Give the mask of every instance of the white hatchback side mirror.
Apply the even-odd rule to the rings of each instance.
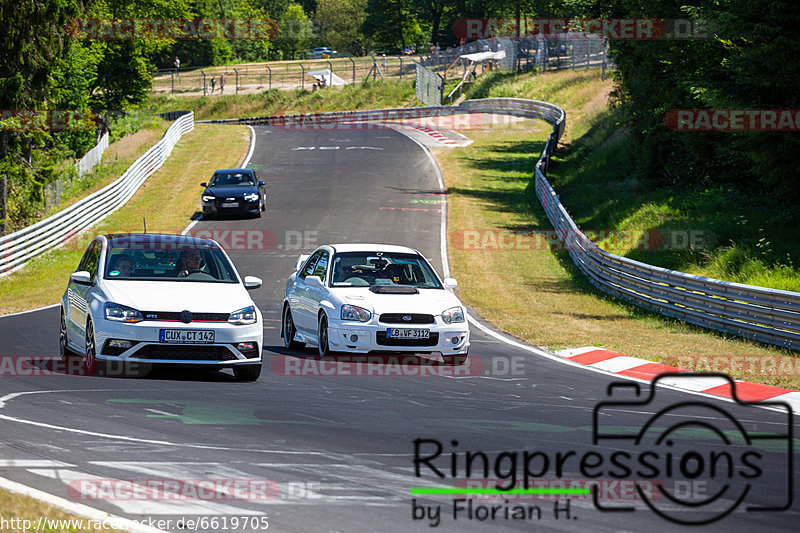
[[[78,271],[70,274],[70,280],[76,284],[85,285],[92,285],[91,274],[87,271]]]
[[[449,289],[453,289],[457,287],[457,280],[454,278],[449,277],[444,279],[444,284],[445,288]]]
[[[262,285],[262,279],[254,276],[245,276],[244,281],[244,285],[247,290],[252,290],[260,288]]]

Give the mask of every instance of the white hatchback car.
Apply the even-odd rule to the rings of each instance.
[[[432,354],[438,351],[447,362],[464,363],[469,347],[469,332],[465,307],[451,290],[456,286],[456,280],[451,278],[441,280],[425,258],[416,250],[400,246],[369,244],[334,244],[320,247],[309,256],[301,254],[286,285],[283,305],[281,333],[287,348],[299,349],[306,343],[314,344],[322,356],[330,352],[369,353],[404,352]]]
[[[177,235],[144,234],[99,235],[88,246],[76,271],[71,276],[61,304],[60,351],[64,357],[82,355],[84,372],[94,374],[101,364],[115,362],[122,364],[137,363],[143,366],[162,364],[232,368],[237,379],[250,382],[259,378],[262,365],[263,325],[261,312],[246,291],[261,287],[261,279],[253,277],[240,278],[228,256],[214,240]]]

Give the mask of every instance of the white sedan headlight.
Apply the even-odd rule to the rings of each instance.
[[[228,323],[235,325],[246,325],[255,324],[257,320],[256,310],[254,306],[250,306],[230,313],[228,320]]]
[[[256,193],[249,193],[244,195],[244,200],[250,202],[254,202],[258,200],[258,194]]]
[[[366,322],[370,320],[372,313],[368,310],[360,307],[347,304],[344,304],[341,309],[341,319],[344,320]]]
[[[448,324],[455,323],[460,323],[465,322],[465,318],[463,309],[459,306],[456,306],[447,310],[443,312],[441,316],[444,323]]]
[[[107,320],[130,323],[136,323],[144,320],[142,314],[137,310],[133,308],[112,302],[108,302],[104,304],[104,315]]]

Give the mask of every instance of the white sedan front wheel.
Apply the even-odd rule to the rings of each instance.
[[[318,323],[318,352],[320,356],[326,356],[332,354],[329,346],[328,327],[328,322],[325,314],[321,314]]]

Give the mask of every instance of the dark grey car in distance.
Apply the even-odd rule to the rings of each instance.
[[[210,181],[201,183],[205,189],[202,194],[202,205],[203,215],[208,218],[221,214],[242,215],[253,215],[260,217],[262,212],[266,209],[266,184],[253,169],[241,168],[217,169]]]

